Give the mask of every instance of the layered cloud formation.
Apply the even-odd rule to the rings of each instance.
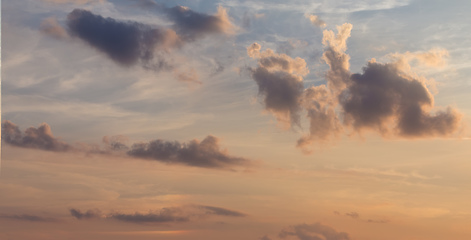
[[[38,128],[30,127],[22,133],[18,126],[7,120],[2,123],[2,140],[6,143],[17,147],[39,149],[49,151],[62,152],[73,151],[84,152],[94,154],[106,154],[139,158],[153,160],[169,164],[178,164],[197,167],[219,169],[228,169],[239,166],[250,166],[252,161],[245,158],[232,156],[228,154],[227,150],[221,149],[218,138],[210,135],[201,141],[195,139],[185,143],[181,143],[177,141],[153,140],[148,142],[136,143],[129,147],[126,144],[127,138],[124,136],[103,137],[104,146],[102,147],[96,145],[80,144],[72,146],[53,136],[50,126],[45,123],[41,124]]]
[[[266,109],[274,114],[279,122],[299,125],[299,115],[302,110],[306,110],[310,125],[309,133],[298,140],[297,146],[307,151],[309,146],[314,142],[324,142],[330,138],[334,138],[347,129],[351,129],[355,132],[366,130],[376,131],[383,136],[397,136],[409,138],[444,136],[448,136],[456,131],[460,125],[461,115],[450,106],[443,110],[433,110],[433,97],[426,84],[430,81],[413,72],[409,62],[414,61],[430,66],[440,66],[444,64],[443,56],[447,55],[447,51],[434,49],[425,53],[392,54],[393,63],[379,63],[373,58],[363,69],[363,73],[351,73],[349,63],[350,55],[346,54],[347,46],[346,42],[350,35],[352,28],[351,24],[347,23],[337,27],[337,34],[330,30],[324,30],[323,42],[325,49],[322,58],[330,67],[325,76],[327,84],[304,88],[303,77],[308,72],[305,61],[299,58],[294,59],[283,54],[276,54],[271,49],[261,52],[261,46],[255,43],[247,48],[248,55],[258,60],[258,67],[251,70],[253,79],[257,84]]]

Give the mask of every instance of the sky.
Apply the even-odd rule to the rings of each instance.
[[[464,0],[441,1],[437,0],[297,0],[289,1],[267,0],[18,0],[1,2],[1,103],[2,133],[0,183],[0,239],[77,240],[137,239],[191,240],[414,240],[471,239],[471,144],[471,78],[471,2]]]

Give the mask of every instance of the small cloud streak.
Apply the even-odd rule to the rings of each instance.
[[[39,216],[26,214],[21,214],[23,215],[0,215],[0,218],[5,219],[15,220],[19,221],[36,222],[56,222],[57,220],[58,219],[52,218],[43,217]]]
[[[198,205],[189,205],[187,206],[163,208],[157,211],[151,211],[147,213],[142,213],[136,212],[131,214],[123,213],[112,213],[104,215],[98,210],[89,210],[83,214],[80,210],[74,209],[69,209],[72,216],[79,220],[98,219],[112,219],[120,221],[140,224],[157,223],[176,223],[187,222],[204,218],[210,216],[235,217],[245,217],[247,215],[240,212],[223,208],[210,206]]]
[[[391,221],[384,219],[364,219],[360,218],[360,214],[356,212],[348,212],[350,213],[345,213],[345,215],[344,216],[352,218],[352,219],[368,223],[388,223]],[[338,211],[334,211],[334,214],[339,216],[341,215]]]
[[[244,217],[248,215],[239,212],[223,208],[210,206],[197,206],[200,208],[206,210],[207,215],[208,214],[224,216],[237,217]]]

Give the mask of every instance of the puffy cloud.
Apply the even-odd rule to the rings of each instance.
[[[243,158],[230,156],[226,150],[220,150],[219,141],[216,137],[210,135],[201,141],[193,140],[187,143],[181,143],[176,141],[172,142],[161,140],[160,139],[151,141],[147,143],[138,143],[133,145],[127,154],[131,156],[146,159],[151,159],[171,164],[182,164],[192,166],[210,168],[219,168],[223,169],[235,166],[244,166],[250,164],[250,160]]]
[[[432,82],[414,72],[410,64],[415,62],[422,65],[436,67],[445,66],[444,57],[448,56],[448,51],[441,49],[433,49],[427,52],[407,52],[403,54],[392,54],[387,56],[394,61],[390,63],[378,63],[373,59],[363,69],[363,73],[352,74],[350,71],[349,56],[346,52],[347,48],[347,39],[351,36],[352,24],[346,23],[337,27],[337,33],[331,30],[323,30],[323,42],[325,49],[322,59],[330,66],[325,75],[326,84],[305,89],[302,83],[304,74],[308,72],[304,59],[293,59],[283,54],[277,54],[269,49],[262,53],[260,44],[255,43],[247,48],[247,55],[258,60],[258,65],[257,69],[251,69],[253,78],[259,87],[259,94],[263,96],[265,108],[276,116],[278,120],[291,124],[295,123],[299,125],[301,111],[306,110],[310,125],[309,132],[298,140],[297,146],[307,153],[311,152],[310,147],[313,143],[324,143],[332,138],[338,137],[340,133],[346,129],[353,129],[356,133],[366,129],[378,132],[383,136],[397,136],[409,138],[421,137],[448,136],[454,133],[460,127],[461,115],[454,109],[449,107],[444,110],[434,110],[433,97],[426,86]]]
[[[321,19],[317,16],[312,14],[308,14],[310,15],[306,15],[306,16],[314,26],[320,27],[323,28],[327,26],[327,24]]]
[[[56,18],[50,17],[45,19],[41,22],[40,29],[44,33],[54,37],[60,39],[68,38],[69,36],[67,32],[58,22]]]
[[[300,138],[296,145],[307,153],[311,152],[308,147],[314,142],[323,142],[327,141],[332,137],[337,137],[342,130],[342,125],[335,111],[336,102],[332,96],[332,95],[325,85],[311,87],[305,90],[303,98],[304,103],[304,107],[306,110],[310,125],[309,134]]]
[[[375,129],[384,134],[388,134],[391,131],[405,137],[446,136],[452,133],[457,129],[460,119],[460,115],[450,107],[446,110],[430,114],[430,110],[433,106],[433,97],[425,86],[421,81],[414,79],[410,79],[403,75],[394,64],[382,64],[374,62],[369,62],[362,74],[353,74],[351,77],[351,84],[348,88],[344,90],[340,96],[340,102],[345,115],[345,120],[346,124],[351,125],[358,130],[365,128]]]
[[[19,147],[40,149],[50,151],[55,151],[60,152],[67,151],[72,149],[72,147],[66,143],[61,141],[53,136],[50,126],[46,123],[42,123],[38,128],[32,127],[26,129],[22,134],[18,126],[7,120],[2,122],[2,140],[11,145]]]
[[[71,35],[77,37],[86,42],[91,46],[104,53],[114,61],[124,66],[130,66],[141,62],[145,67],[155,69],[168,68],[168,64],[162,59],[156,62],[152,62],[155,56],[154,51],[158,49],[163,50],[179,46],[182,43],[179,37],[173,30],[151,26],[136,22],[130,21],[125,22],[116,20],[112,18],[105,18],[99,15],[96,15],[89,11],[81,9],[75,9],[67,16],[67,25]]]
[[[292,226],[288,228],[283,230],[279,233],[279,237],[283,239],[291,236],[295,237],[300,240],[349,240],[350,238],[348,234],[344,232],[338,232],[334,229],[328,226],[318,223],[313,224],[303,224]]]
[[[280,123],[286,126],[296,125],[300,125],[299,112],[301,110],[300,105],[304,88],[302,75],[303,76],[309,72],[306,67],[306,63],[304,59],[298,58],[293,59],[285,54],[277,54],[271,49],[261,52],[261,47],[257,42],[247,48],[247,52],[249,56],[258,60],[258,67],[254,69],[250,68],[251,73],[253,80],[257,83],[260,95],[264,97],[263,101],[266,109],[275,115]]]
[[[326,74],[327,86],[331,90],[335,96],[346,87],[349,82],[350,76],[351,74],[349,70],[350,67],[349,62],[350,56],[344,52],[347,50],[346,40],[350,37],[350,34],[353,26],[347,22],[341,26],[337,26],[338,33],[336,34],[330,30],[324,30],[323,35],[323,43],[326,47],[322,58],[330,67]]]

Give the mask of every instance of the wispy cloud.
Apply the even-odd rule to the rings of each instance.
[[[45,217],[34,215],[24,214],[20,214],[22,215],[0,215],[0,218],[14,220],[20,221],[35,222],[54,222],[58,221],[57,219],[53,218]]]

